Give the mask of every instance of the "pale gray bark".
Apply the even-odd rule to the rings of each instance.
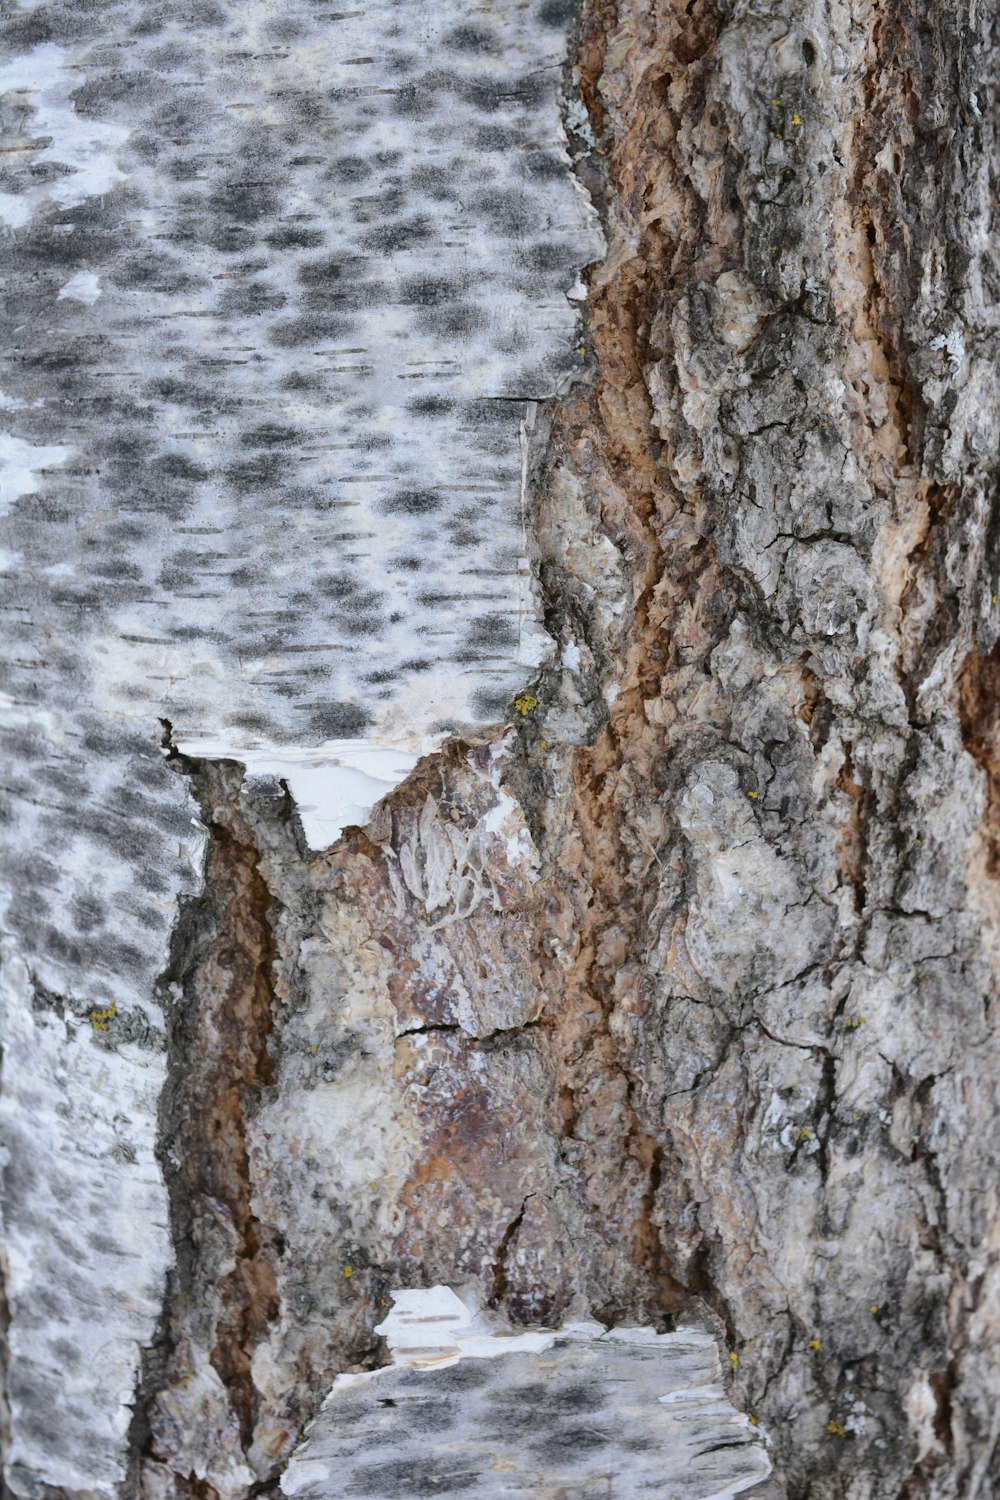
[[[1000,1488],[1000,1056],[996,1020],[1000,752],[996,7],[870,0],[614,0],[325,7],[314,4],[51,3],[4,12],[5,245],[14,291],[3,380],[5,698],[2,1424],[5,1485],[20,1500],[241,1500],[252,1495],[604,1494],[766,1494],[824,1500],[985,1500]],[[393,1289],[456,1290],[487,1350],[432,1346],[425,1369],[383,1370]]]

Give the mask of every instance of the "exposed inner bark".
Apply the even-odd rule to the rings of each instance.
[[[275,943],[272,897],[261,874],[259,853],[238,804],[242,769],[224,762],[185,763],[176,757],[174,763],[190,777],[208,832],[204,897],[190,906],[175,933],[175,973],[166,977],[170,1020],[169,1046],[174,1065],[162,1108],[161,1154],[169,1187],[178,1260],[164,1326],[164,1349],[155,1369],[159,1388],[147,1392],[148,1455],[168,1464],[177,1459],[182,1480],[185,1434],[162,1404],[174,1385],[190,1381],[205,1353],[225,1392],[244,1450],[252,1443],[258,1398],[250,1370],[252,1354],[280,1313],[273,1264],[281,1243],[253,1214],[246,1135],[247,1113],[275,1078],[269,1043],[273,1027]],[[190,1476],[190,1493],[205,1500],[217,1493],[208,1481]],[[182,1322],[194,1311],[202,1349],[191,1348],[189,1328],[182,1333]]]

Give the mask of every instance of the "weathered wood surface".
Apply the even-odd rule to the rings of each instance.
[[[18,1497],[233,1500],[288,1484],[323,1432],[336,1376],[374,1370],[391,1289],[446,1284],[512,1326],[670,1326],[696,1308],[719,1340],[735,1409],[753,1415],[786,1494],[806,1500],[985,1500],[1000,1489],[1000,1065],[996,1021],[1000,751],[995,6],[828,0],[595,0],[576,21],[562,3],[331,8],[292,0],[277,5],[30,5],[6,11],[7,265],[17,293],[3,377],[6,875],[3,1047],[5,1474]],[[363,808],[454,729],[370,815]]]

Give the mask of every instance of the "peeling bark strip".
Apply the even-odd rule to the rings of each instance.
[[[579,1324],[645,1329],[636,1347],[680,1349],[692,1314],[713,1331],[731,1387],[712,1415],[725,1435],[690,1458],[703,1491],[750,1494],[770,1458],[791,1500],[984,1500],[1000,1491],[1000,1105],[997,652],[999,648],[996,6],[592,0],[567,54],[568,3],[318,6],[201,5],[183,17],[131,0],[96,11],[53,0],[4,13],[3,125],[15,171],[0,201],[22,294],[4,373],[5,800],[3,1405],[4,1483],[22,1500],[241,1500],[276,1489],[326,1500],[351,1492],[414,1497],[486,1486],[484,1458],[518,1465],[519,1494],[629,1493],[648,1443],[686,1442],[718,1373],[702,1334],[677,1406],[609,1428],[605,1382],[636,1350]],[[380,1334],[425,1287],[458,1288],[487,1331],[530,1329],[531,1349],[433,1374],[387,1370]],[[475,1390],[509,1413],[486,1456],[462,1445]],[[539,1427],[567,1382],[586,1416],[556,1453]],[[518,1421],[537,1472],[502,1447]],[[162,755],[158,720],[199,759]],[[585,329],[572,312],[589,264]]]
[[[147,1373],[148,1409],[141,1413],[149,1452],[181,1473],[195,1472],[212,1412],[245,1448],[252,1440],[259,1398],[250,1372],[253,1352],[279,1314],[273,1266],[278,1246],[253,1213],[246,1137],[248,1112],[273,1079],[273,1061],[267,1047],[272,1024],[275,949],[273,902],[262,874],[253,832],[239,812],[240,766],[208,765],[188,767],[209,835],[205,872],[205,896],[184,914],[175,933],[175,973],[168,981],[167,1032],[170,1078],[161,1100],[161,1158],[172,1204],[172,1232],[179,1259],[168,1293],[162,1355]],[[242,1492],[255,1479],[245,1463],[231,1477]],[[224,1464],[226,1443],[217,1440],[209,1475]]]

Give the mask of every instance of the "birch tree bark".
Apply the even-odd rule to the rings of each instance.
[[[785,1496],[805,1500],[984,1500],[1000,1491],[1000,1046],[1000,555],[995,511],[1000,384],[996,229],[996,9],[990,0],[585,0],[322,3],[43,0],[2,13],[3,217],[9,296],[3,380],[4,840],[0,1414],[5,1492],[24,1500],[243,1500],[253,1496]]]

